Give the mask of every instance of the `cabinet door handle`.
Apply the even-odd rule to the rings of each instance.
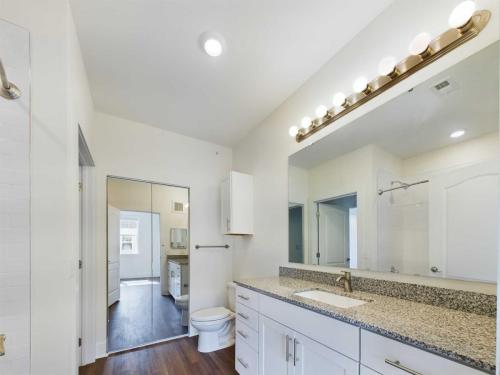
[[[300,361],[299,360],[299,358],[297,358],[297,345],[299,345],[299,341],[296,339],[294,339],[293,354],[293,362],[294,366],[296,366],[296,362]]]
[[[248,301],[250,298],[246,296],[239,294],[238,297],[246,301]]]
[[[238,362],[245,368],[248,369],[248,365],[244,360],[239,357],[237,357]]]
[[[289,362],[290,353],[289,352],[289,346],[290,336],[288,335],[286,335],[286,362]]]
[[[249,316],[245,314],[238,312],[238,315],[244,319],[247,320],[249,319]]]
[[[237,330],[237,333],[243,337],[243,338],[247,339],[248,337],[248,335],[242,331],[241,330]]]
[[[403,365],[398,360],[394,361],[387,359],[385,359],[385,363],[389,365],[399,369],[403,371],[412,375],[424,375]]]

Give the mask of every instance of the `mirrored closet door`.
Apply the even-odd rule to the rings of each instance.
[[[113,177],[108,177],[107,186],[108,219],[107,226],[107,268],[108,278],[107,303],[108,325],[108,352],[124,350],[186,334],[188,329],[189,285],[189,188],[180,187]]]

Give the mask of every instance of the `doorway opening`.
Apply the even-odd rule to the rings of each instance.
[[[189,299],[189,188],[116,177],[107,177],[107,262],[107,312],[108,316],[107,333],[107,352],[117,352],[186,335],[188,331]]]
[[[304,259],[303,220],[303,214],[304,206],[301,204],[289,203],[289,216],[288,214],[289,222],[289,262],[296,263],[303,263]]]
[[[356,268],[357,264],[357,193],[350,194],[315,202],[316,204],[317,246],[316,260],[318,265]]]

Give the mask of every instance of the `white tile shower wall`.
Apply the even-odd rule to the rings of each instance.
[[[7,336],[6,355],[0,359],[0,375],[24,375],[30,372],[30,200],[29,178],[30,162],[29,154],[30,142],[30,120],[29,51],[29,34],[26,30],[4,21],[0,21],[0,43],[1,57],[6,69],[9,79],[21,89],[23,97],[13,102],[0,97],[0,333]]]

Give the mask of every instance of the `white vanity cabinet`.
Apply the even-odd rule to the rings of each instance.
[[[261,315],[259,329],[259,339],[260,354],[259,361],[260,375],[357,375],[359,365],[356,361],[352,360],[337,352],[271,319]]]
[[[362,365],[376,372],[362,372],[362,374],[370,375],[379,373],[385,375],[415,374],[434,375],[484,375],[484,373],[452,361],[416,348],[365,330],[361,330],[361,361]]]
[[[221,184],[221,225],[222,233],[226,235],[246,235],[253,234],[253,176],[247,174],[231,171],[229,175]]]
[[[168,260],[168,285],[169,293],[174,297],[178,297],[182,295],[189,294],[189,269],[188,265],[183,262],[179,263],[173,260]]]
[[[238,286],[236,296],[236,369],[240,375],[393,375],[413,374],[434,375],[480,375],[484,373],[458,363],[343,322],[245,288]]]

